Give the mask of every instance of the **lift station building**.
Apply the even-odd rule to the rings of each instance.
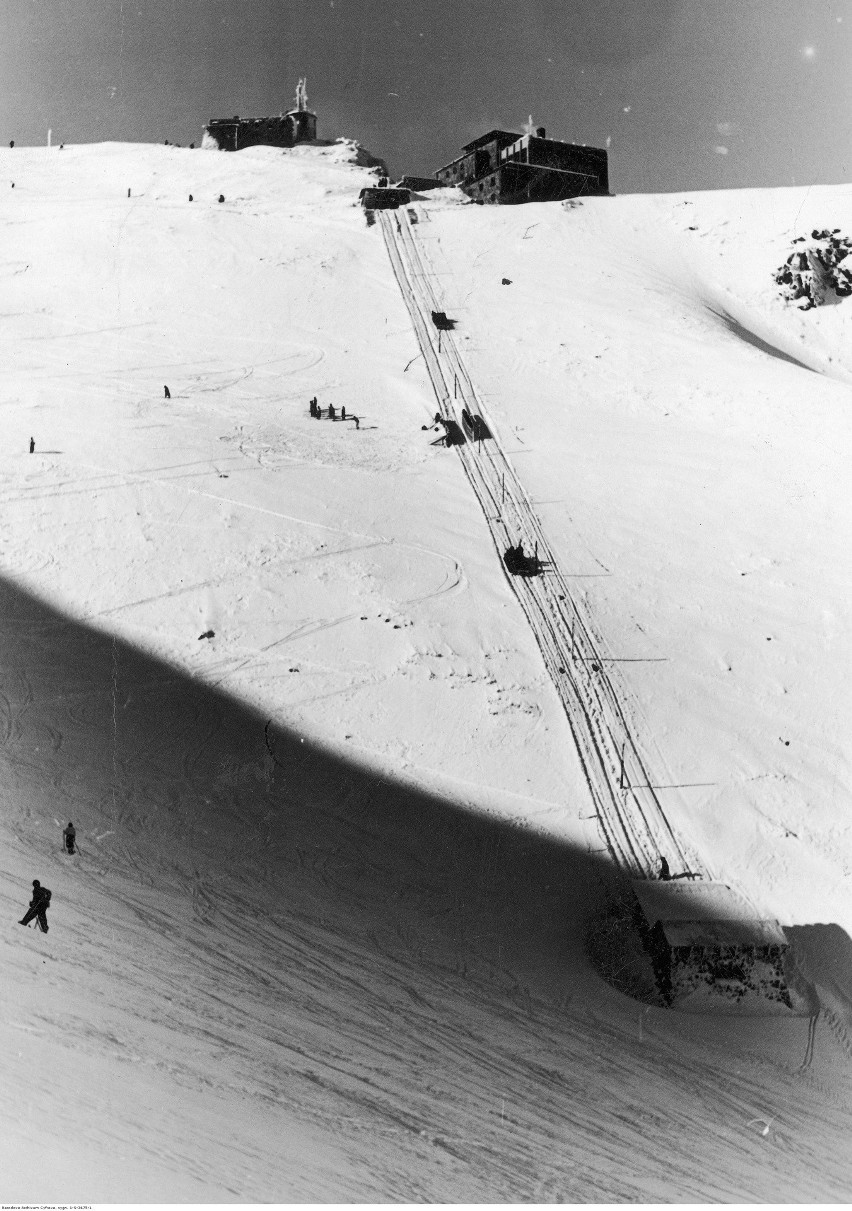
[[[495,204],[513,204],[535,201],[555,201],[590,195],[609,195],[608,155],[606,150],[546,138],[545,127],[535,127],[535,133],[522,134],[494,129],[463,146],[462,155],[436,171],[436,177],[442,185],[459,187],[476,202]]]

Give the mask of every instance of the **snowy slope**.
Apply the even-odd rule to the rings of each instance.
[[[671,786],[665,809],[713,868],[744,885],[785,922],[836,921],[852,931],[848,678],[847,670],[849,573],[843,554],[851,533],[846,464],[852,435],[852,308],[838,305],[803,314],[781,302],[770,272],[783,261],[790,239],[817,226],[852,226],[852,189],[830,188],[588,200],[570,207],[448,211],[416,229],[445,296],[447,311],[459,320],[466,359],[496,430],[509,444],[561,564],[581,587],[609,649],[611,674],[623,681],[656,779]]]
[[[613,661],[612,672],[678,835],[716,874],[744,885],[798,931],[824,1011],[808,1018],[701,1018],[641,1005],[604,984],[584,957],[584,932],[615,886],[564,711],[456,454],[430,445],[435,399],[378,225],[369,229],[353,201],[370,177],[346,146],[224,155],[140,145],[0,152],[4,352],[2,375],[3,881],[3,1193],[7,1198],[105,1201],[842,1199],[849,1186],[850,851],[843,678],[846,510],[841,464],[848,446],[848,316],[843,306],[799,316],[775,302],[770,278],[797,227],[849,225],[848,190],[594,200],[577,207],[472,208],[449,196],[417,204],[413,235],[459,328],[453,336],[565,575],[573,580]],[[47,937],[15,926],[35,876],[54,890]],[[311,395],[359,414],[361,428],[308,417]],[[60,830],[69,817],[78,828],[79,857],[60,854]]]

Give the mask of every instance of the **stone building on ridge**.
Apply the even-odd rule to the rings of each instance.
[[[498,204],[515,204],[534,201],[552,201],[590,195],[609,195],[608,156],[606,150],[546,138],[545,127],[532,127],[531,121],[526,134],[494,129],[463,146],[461,156],[437,170],[435,175],[443,186],[457,186],[476,202]]]
[[[235,151],[258,145],[286,148],[317,140],[317,115],[307,107],[306,79],[300,79],[297,86],[295,108],[278,116],[249,118],[211,119],[204,128],[202,148]]]

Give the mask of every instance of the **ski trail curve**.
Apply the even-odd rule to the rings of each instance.
[[[505,574],[533,632],[546,667],[561,700],[576,745],[602,837],[614,862],[636,878],[656,877],[663,855],[673,864],[709,879],[712,873],[675,832],[656,793],[648,760],[630,726],[627,704],[607,672],[593,620],[562,574],[529,498],[508,459],[451,332],[436,333],[430,312],[444,309],[433,288],[434,278],[405,212],[377,212],[392,269],[410,316],[442,417],[461,426],[463,409],[482,416],[492,436],[480,442],[467,441],[456,447],[464,469],[485,516],[498,556],[520,540],[546,563],[544,575],[527,577]]]

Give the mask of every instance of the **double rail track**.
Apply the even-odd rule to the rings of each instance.
[[[442,417],[461,426],[463,410],[482,416],[492,436],[481,442],[468,441],[456,446],[462,465],[480,504],[499,555],[521,542],[544,563],[543,575],[506,576],[534,634],[548,672],[561,699],[578,752],[603,839],[612,858],[625,871],[639,878],[656,877],[663,855],[671,864],[710,877],[694,853],[688,851],[668,820],[655,788],[649,765],[630,726],[623,691],[617,692],[591,618],[563,575],[530,500],[501,445],[498,429],[487,413],[451,331],[437,331],[432,322],[432,312],[445,310],[433,286],[436,280],[404,210],[377,214],[391,264],[411,318]]]

